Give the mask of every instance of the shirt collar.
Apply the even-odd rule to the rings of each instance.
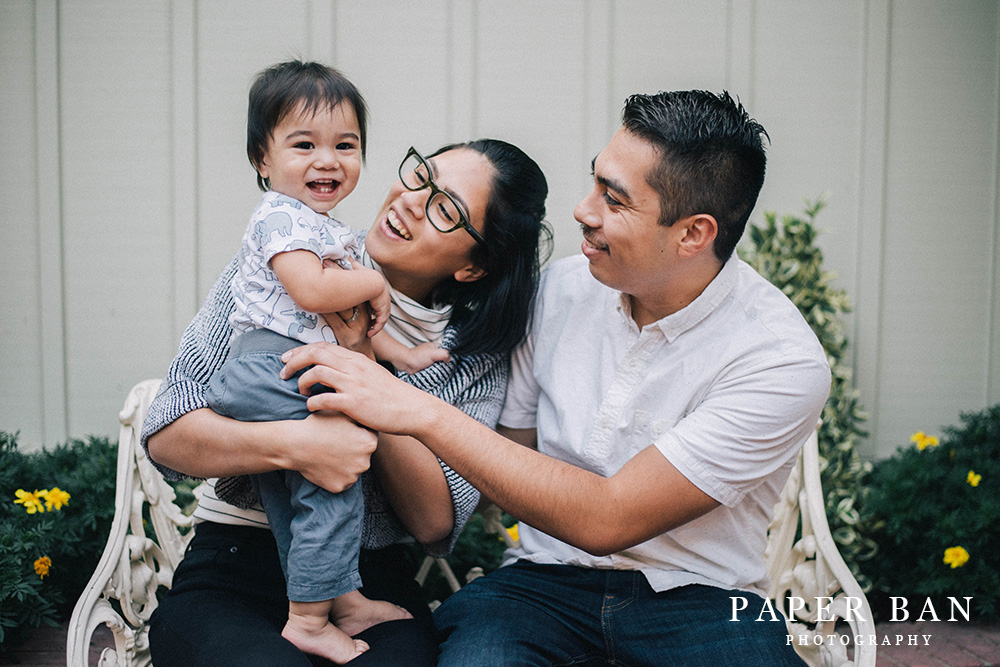
[[[697,325],[711,313],[730,295],[737,283],[738,275],[738,265],[742,262],[734,253],[716,276],[695,300],[686,307],[647,326],[660,329],[668,342],[673,342],[677,337]],[[627,319],[632,328],[637,328],[631,317],[631,302],[627,295],[620,293],[617,309],[622,316]]]

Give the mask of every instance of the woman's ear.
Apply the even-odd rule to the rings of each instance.
[[[473,282],[480,279],[485,276],[487,272],[479,267],[472,264],[470,264],[455,272],[454,277],[457,282]]]

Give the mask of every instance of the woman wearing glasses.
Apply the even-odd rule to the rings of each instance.
[[[493,427],[503,403],[510,352],[526,332],[540,264],[539,245],[549,234],[544,220],[545,178],[537,165],[517,147],[492,139],[447,146],[426,157],[411,148],[400,166],[399,175],[367,235],[357,235],[364,248],[364,263],[382,272],[390,288],[391,316],[385,330],[408,346],[434,342],[449,352],[451,358],[403,378]],[[204,405],[207,382],[229,354],[227,320],[234,307],[228,285],[236,266],[235,258],[223,272],[188,329],[146,421],[143,436],[152,457],[168,476],[232,477],[281,469],[297,470],[312,481],[335,492],[350,486],[372,463],[364,484],[363,548],[359,564],[365,596],[404,606],[414,618],[376,625],[359,635],[372,647],[350,664],[433,665],[436,649],[426,598],[412,579],[416,566],[402,542],[416,540],[434,554],[448,551],[477,504],[480,494],[413,438],[383,434],[374,436],[341,415],[315,414],[301,421],[240,422],[217,415]],[[199,526],[167,595],[153,616],[150,637],[155,665],[317,665],[279,635],[288,614],[285,584],[273,538],[258,507],[236,508],[253,497],[248,484],[237,482],[224,489],[209,487],[196,510]],[[326,316],[341,343],[365,351],[369,345],[364,317],[350,323],[334,315]]]

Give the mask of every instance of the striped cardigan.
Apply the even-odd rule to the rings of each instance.
[[[208,406],[205,395],[210,378],[223,364],[228,356],[231,331],[227,320],[236,307],[229,286],[237,268],[238,255],[232,259],[213,285],[203,305],[183,334],[178,353],[173,361],[147,414],[141,436],[142,447],[146,448],[149,437],[190,411]],[[503,404],[509,370],[509,356],[499,354],[453,355],[450,362],[440,362],[414,375],[399,374],[403,380],[446,401],[491,428],[495,427]],[[366,549],[379,548],[408,539],[409,535],[391,509],[374,474],[366,473],[362,484],[365,498],[365,513],[361,543]],[[455,526],[448,544],[449,549],[479,502],[479,492],[443,462],[439,461],[446,478],[454,506]],[[237,506],[249,506],[255,499],[247,477],[239,477],[221,481],[216,491],[221,498]],[[152,461],[168,480],[184,479],[185,475]],[[451,350],[457,333],[450,327],[445,330],[441,346]]]

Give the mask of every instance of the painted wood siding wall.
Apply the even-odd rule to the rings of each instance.
[[[829,206],[819,217],[827,263],[857,307],[849,322],[857,384],[871,416],[868,455],[885,456],[917,429],[935,432],[967,411],[1000,402],[1000,219],[997,200],[1000,9],[996,0],[844,0],[833,2],[790,0],[552,0],[548,1],[230,0],[0,0],[0,179],[7,187],[0,266],[4,290],[0,335],[0,430],[19,430],[26,449],[91,434],[116,434],[116,413],[129,387],[141,379],[162,376],[189,321],[217,273],[233,253],[257,194],[244,151],[245,98],[250,77],[265,66],[292,56],[322,60],[340,68],[364,91],[372,110],[370,153],[360,186],[337,213],[358,228],[368,225],[408,145],[428,151],[448,141],[495,135],[519,144],[537,159],[550,180],[549,218],[556,229],[556,257],[578,252],[579,232],[571,211],[589,187],[589,162],[616,130],[621,103],[629,93],[685,88],[728,89],[742,99],[771,135],[769,174],[757,211],[800,212],[803,199],[828,194]]]

